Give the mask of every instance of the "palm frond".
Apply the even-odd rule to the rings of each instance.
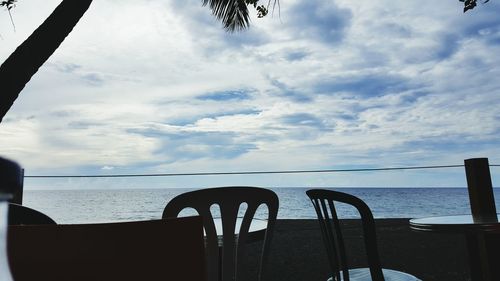
[[[460,2],[464,2],[464,13],[475,8],[477,5],[477,0],[459,0]],[[491,0],[484,0],[480,3],[484,4],[489,2]]]
[[[15,6],[15,2],[17,2],[17,0],[5,0],[0,2],[0,6],[4,6],[5,7],[9,10],[13,8]]]
[[[225,29],[231,32],[238,31],[248,28],[250,22],[249,15],[249,11],[247,5],[244,0],[203,0],[203,4],[204,6],[208,5],[210,8],[214,16],[219,20],[221,20],[223,25]]]
[[[15,2],[17,2],[17,0],[5,0],[0,2],[0,6],[2,6],[6,7],[9,14],[10,19],[15,32],[15,30],[16,28],[12,17],[11,10],[14,6],[15,8]]]

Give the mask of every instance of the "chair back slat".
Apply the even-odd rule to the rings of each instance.
[[[341,252],[343,242],[342,235],[337,235],[342,233],[338,227],[338,218],[333,202],[329,202],[325,199],[314,199],[313,201],[318,217],[323,240],[325,244],[330,265],[332,271],[332,275],[335,279],[333,280],[340,280],[340,274],[342,271],[342,266],[343,264],[345,269],[347,267],[346,254]],[[350,280],[348,275],[343,277],[346,281]]]
[[[258,207],[257,204],[251,204],[246,210],[244,214],[243,218],[239,231],[239,240],[244,241],[246,241],[250,227],[252,221],[255,215],[256,211]],[[242,257],[243,256],[245,255],[245,250],[246,248],[244,243],[238,243],[236,246],[236,250],[235,261],[237,265],[238,263],[238,256]],[[238,267],[236,267],[236,271],[235,275],[239,274],[238,273]]]
[[[222,250],[222,280],[231,280],[233,276],[235,276],[236,269],[235,266],[235,258],[236,254],[235,250],[236,240],[235,234],[236,230],[236,222],[240,203],[231,202],[228,204],[221,204],[220,206],[221,212],[223,245]]]
[[[210,278],[216,278],[220,273],[220,269],[218,265],[219,250],[215,224],[213,218],[212,214],[210,211],[210,206],[198,206],[194,209],[201,215],[203,219],[203,224],[206,237],[206,244],[205,242],[207,261],[207,273]]]
[[[333,229],[331,225],[331,219],[327,208],[324,200],[318,200],[319,202],[321,217],[321,222],[323,225],[324,232],[327,238],[328,238],[327,242],[331,251],[332,256],[334,260],[333,264],[335,265],[336,270],[340,270],[340,263],[336,245],[337,243],[336,237],[334,235]]]
[[[343,280],[350,281],[348,268],[349,269],[347,256],[345,248],[344,237],[343,239],[342,229],[340,225],[339,218],[333,200],[328,200],[328,206],[332,213],[333,223],[333,229],[335,232],[336,241],[337,241],[336,245],[338,249],[339,260],[340,264],[340,270],[342,270]]]
[[[333,280],[349,281],[349,275],[346,250],[338,215],[335,202],[341,202],[355,207],[361,216],[364,242],[371,276],[373,281],[384,281],[377,248],[375,225],[373,216],[368,206],[360,199],[352,195],[336,191],[320,189],[307,190],[306,194],[311,200],[317,214],[320,227],[332,272],[332,276]]]
[[[265,234],[264,241],[260,263],[258,280],[262,280],[264,271],[265,273],[265,266],[267,265],[267,261],[269,254],[269,250],[271,241],[274,234],[274,230],[277,216],[279,203],[278,199],[279,198],[275,195],[269,198],[269,204],[267,222],[267,228]]]
[[[213,255],[207,256],[208,264],[208,281],[231,280],[237,280],[237,270],[240,265],[239,258],[244,251],[244,245],[247,240],[251,222],[255,215],[257,208],[262,204],[266,205],[268,212],[268,224],[266,228],[259,269],[259,281],[263,271],[263,263],[266,258],[269,245],[272,236],[271,233],[277,216],[278,206],[278,200],[277,196],[273,191],[263,188],[240,186],[234,187],[223,187],[202,189],[185,193],[178,196],[171,200],[166,206],[163,213],[163,218],[172,217],[177,217],[182,209],[187,208],[194,208],[203,218],[206,236],[206,241],[207,253],[212,253],[217,252],[217,256]],[[218,239],[213,220],[213,215],[210,209],[213,204],[219,205],[222,222],[222,244]],[[240,228],[236,231],[236,224],[240,207],[243,203],[247,203],[247,209],[244,215]],[[234,235],[238,232],[238,236]]]

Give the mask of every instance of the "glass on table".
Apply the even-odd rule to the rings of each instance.
[[[10,197],[6,194],[0,192],[0,280],[11,281],[13,280],[10,272],[7,253],[7,227],[8,225],[7,221],[8,217],[8,203],[7,201]]]

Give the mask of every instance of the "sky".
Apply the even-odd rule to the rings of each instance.
[[[500,164],[500,1],[492,1],[464,14],[459,0],[356,1],[338,0],[280,0],[280,9],[262,19],[257,18],[253,9],[250,30],[229,34],[199,0],[95,0],[75,29],[27,85],[0,125],[0,155],[17,161],[24,167],[26,175],[87,175],[342,169],[441,165],[460,165],[467,158],[488,157],[490,164]],[[466,187],[464,168],[426,170],[305,174],[292,174],[99,179],[26,179],[26,188],[153,188],[249,185],[276,187]],[[19,0],[12,12],[15,30],[6,11],[0,11],[0,61],[4,61],[54,9],[61,1]],[[494,186],[500,186],[500,167],[491,167]]]

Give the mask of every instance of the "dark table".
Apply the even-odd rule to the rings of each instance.
[[[483,218],[475,218],[471,215],[454,215],[452,216],[442,216],[412,219],[410,221],[410,228],[417,231],[421,231],[441,233],[453,233],[465,235],[468,251],[469,261],[472,281],[498,281],[500,276],[500,268],[495,263],[500,257],[500,224],[497,217]]]

